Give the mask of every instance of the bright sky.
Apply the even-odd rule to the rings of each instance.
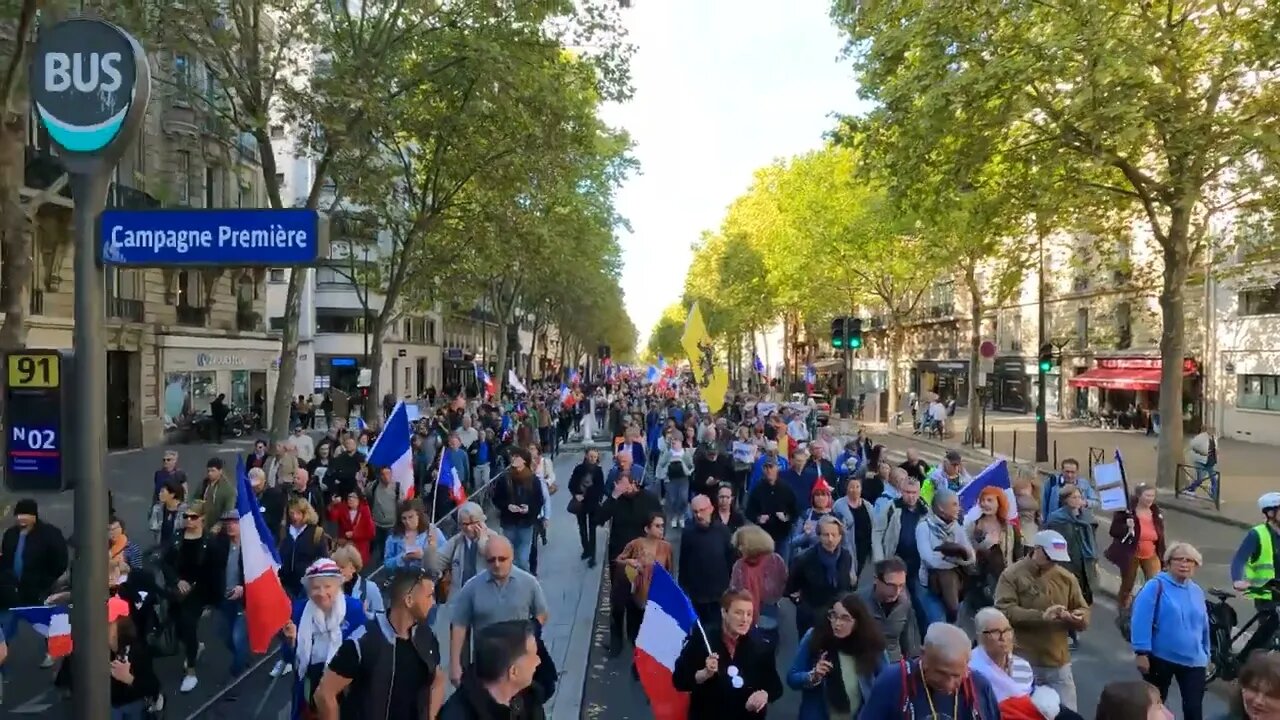
[[[754,170],[774,160],[822,146],[822,135],[834,125],[830,113],[852,111],[860,107],[850,65],[838,57],[844,42],[828,18],[829,0],[632,0],[624,20],[638,49],[632,67],[636,95],[629,104],[606,108],[606,120],[631,132],[642,169],[619,193],[619,211],[631,221],[634,233],[622,237],[625,265],[622,281],[628,310],[640,333],[642,346],[664,307],[678,300],[691,256],[690,246],[704,229],[717,229],[728,204],[749,186]]]

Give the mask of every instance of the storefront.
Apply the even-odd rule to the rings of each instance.
[[[1090,393],[1087,406],[1100,413],[1117,417],[1118,427],[1146,427],[1148,415],[1158,409],[1160,394],[1161,359],[1157,357],[1106,357],[1097,359],[1095,365],[1070,379],[1070,386]],[[1186,358],[1183,362],[1183,414],[1184,429],[1189,432],[1198,432],[1202,422],[1203,402],[1203,385],[1198,364],[1194,359]]]
[[[474,356],[468,353],[461,347],[444,348],[442,355],[443,375],[443,387],[439,388],[442,392],[451,392],[469,387],[475,383],[475,375]]]
[[[945,360],[941,361],[925,360],[917,360],[911,371],[911,390],[922,396],[929,392],[936,392],[944,403],[954,399],[957,406],[967,406],[969,378],[969,362],[965,360]]]
[[[997,411],[1027,413],[1034,411],[1035,402],[1032,392],[1032,383],[1027,371],[1026,360],[1021,357],[996,357],[994,361],[994,369],[987,381],[991,391],[991,408]]]
[[[175,429],[199,414],[207,413],[214,399],[224,393],[228,405],[238,408],[260,408],[263,414],[269,414],[270,401],[278,375],[279,344],[275,341],[241,339],[236,342],[246,346],[230,350],[225,348],[226,339],[176,336],[158,336],[161,373],[161,414],[167,431]]]

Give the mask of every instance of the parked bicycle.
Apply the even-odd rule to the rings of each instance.
[[[1247,659],[1244,649],[1235,650],[1236,643],[1248,632],[1261,624],[1263,619],[1280,611],[1280,603],[1270,603],[1262,605],[1247,622],[1236,630],[1238,614],[1228,601],[1237,596],[1234,592],[1211,587],[1206,594],[1211,597],[1206,599],[1210,630],[1210,658],[1207,670],[1207,680],[1221,679],[1228,681],[1234,680]],[[1258,647],[1269,652],[1280,651],[1280,637],[1274,635]],[[1280,580],[1272,580],[1263,585],[1264,589],[1280,594]]]

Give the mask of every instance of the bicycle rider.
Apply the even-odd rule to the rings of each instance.
[[[1230,570],[1233,587],[1254,601],[1255,607],[1262,615],[1259,625],[1246,644],[1240,657],[1247,657],[1252,651],[1270,643],[1280,625],[1280,614],[1273,611],[1280,599],[1270,590],[1263,588],[1268,582],[1276,579],[1276,568],[1280,561],[1280,509],[1280,492],[1269,492],[1258,498],[1258,506],[1266,521],[1252,527],[1244,537],[1230,564]]]

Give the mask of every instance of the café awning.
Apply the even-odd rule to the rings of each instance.
[[[1070,379],[1069,384],[1074,387],[1095,387],[1105,389],[1130,390],[1159,390],[1161,369],[1157,368],[1093,368]],[[1184,370],[1184,375],[1189,374]]]

